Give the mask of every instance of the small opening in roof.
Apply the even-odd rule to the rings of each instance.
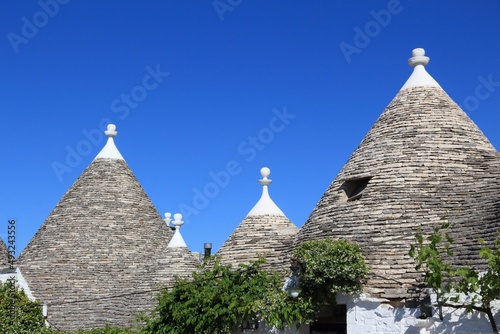
[[[355,201],[361,198],[364,192],[364,191],[372,177],[364,177],[362,178],[358,178],[347,180],[339,187],[339,191],[340,201],[343,202]]]

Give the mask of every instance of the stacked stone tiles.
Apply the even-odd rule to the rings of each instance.
[[[48,321],[58,329],[65,330],[103,327],[107,324],[124,327],[134,324],[136,314],[142,311],[151,311],[157,302],[153,298],[160,285],[167,282],[168,263],[164,263],[169,253],[166,247],[173,233],[166,225],[124,160],[100,158],[95,159],[65,194],[19,257],[18,263],[31,290],[36,298],[48,304]]]
[[[429,234],[431,227],[439,226],[444,218],[453,224],[455,262],[463,264],[468,262],[480,265],[477,255],[479,236],[491,242],[500,226],[500,155],[477,127],[440,87],[416,86],[400,91],[371,129],[327,190],[298,234],[298,243],[311,239],[329,238],[350,240],[361,245],[372,274],[366,285],[366,292],[374,296],[392,299],[409,298],[413,287],[421,280],[421,274],[415,271],[415,263],[408,255],[409,248],[419,227]],[[371,178],[358,200],[347,201],[342,186],[345,181],[361,178]]]
[[[193,253],[186,247],[177,247],[171,248],[169,247],[166,254],[158,260],[158,267],[157,274],[162,278],[159,287],[165,287],[169,288],[173,286],[176,278],[189,278],[191,275],[197,268],[200,262],[198,254]]]
[[[1,238],[0,240],[0,272],[4,269],[9,268],[9,255],[7,247],[5,243]]]
[[[289,258],[294,239],[299,229],[284,216],[262,215],[258,216],[247,216],[238,226],[217,252],[217,256],[221,258],[222,263],[229,264],[236,266],[241,263],[247,263],[251,260],[256,260],[261,256],[266,259],[266,266],[271,267],[277,270],[287,270],[290,266]]]
[[[268,187],[272,181],[267,178],[270,173],[269,168],[265,167],[260,170],[263,178],[258,182],[263,186],[261,198],[221,247],[217,253],[223,263],[235,266],[241,263],[247,263],[251,260],[256,260],[262,256],[266,261],[265,266],[270,267],[276,270],[287,270],[290,265],[290,256],[293,245],[298,229],[284,214],[269,196]]]

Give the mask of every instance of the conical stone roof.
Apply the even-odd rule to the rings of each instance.
[[[161,286],[166,287],[172,287],[177,277],[182,278],[189,278],[193,272],[197,270],[200,263],[199,259],[199,255],[192,252],[186,247],[169,247],[165,256],[159,259],[157,274],[162,277]]]
[[[416,65],[413,75],[381,115],[324,194],[299,233],[297,241],[326,238],[345,239],[358,243],[362,248],[372,274],[366,285],[365,291],[375,296],[390,298],[407,298],[411,292],[411,288],[421,279],[421,274],[415,271],[415,261],[408,256],[409,248],[419,227],[429,234],[430,228],[441,224],[444,216],[454,225],[452,231],[455,238],[455,260],[463,264],[467,261],[477,261],[478,236],[491,241],[495,236],[495,230],[500,227],[500,155],[473,122],[428,74],[421,63]],[[417,57],[426,58],[421,48],[410,61]]]
[[[171,223],[175,231],[167,246],[167,250],[163,257],[159,258],[158,275],[163,278],[163,286],[169,287],[173,286],[176,277],[183,278],[190,277],[193,271],[197,270],[200,261],[199,254],[191,252],[188,248],[180,232],[180,228],[184,223],[182,220],[182,214],[178,213],[174,215],[174,220],[170,219],[171,215],[168,211],[165,215],[165,221],[169,227]]]
[[[103,327],[107,324],[118,326],[127,326],[135,323],[135,315],[142,311],[151,311],[156,302],[153,298],[159,285],[166,281],[161,263],[168,255],[167,245],[173,233],[163,221],[142,187],[114,145],[113,138],[116,132],[108,126],[108,142],[105,147],[64,195],[20,256],[18,263],[34,296],[48,305],[48,321],[59,330]]]
[[[217,252],[217,256],[221,258],[222,263],[236,266],[241,263],[247,263],[251,260],[256,260],[261,256],[266,259],[266,265],[278,270],[282,269],[285,270],[290,267],[289,257],[298,229],[283,213],[270,197],[268,193],[268,185],[272,182],[267,177],[270,173],[269,168],[261,168],[262,179],[258,181],[263,187],[263,192],[260,199],[247,216],[237,227]]]
[[[0,238],[0,272],[4,269],[9,268],[9,256],[8,249],[4,241]]]

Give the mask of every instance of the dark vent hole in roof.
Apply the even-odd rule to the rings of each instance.
[[[360,178],[355,179],[347,180],[339,187],[340,195],[341,202],[345,202],[357,200],[361,198],[364,192],[364,191],[372,177],[366,177]]]

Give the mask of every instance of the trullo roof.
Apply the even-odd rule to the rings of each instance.
[[[102,327],[106,324],[121,326],[135,324],[135,316],[138,312],[151,310],[155,304],[154,296],[159,285],[168,280],[161,272],[169,271],[161,265],[169,258],[167,245],[172,236],[172,231],[161,218],[156,209],[114,144],[113,138],[116,134],[114,125],[108,125],[108,141],[103,149],[64,195],[19,257],[19,263],[28,284],[35,297],[48,305],[48,321],[58,329],[67,330]]]
[[[261,198],[248,214],[246,218],[241,222],[221,247],[217,253],[223,263],[230,264],[235,266],[241,263],[247,263],[251,260],[257,260],[260,255],[266,259],[266,265],[271,266],[276,269],[286,269],[290,266],[289,259],[291,248],[298,229],[284,214],[272,200],[269,195],[268,190],[268,186],[272,181],[267,178],[270,173],[269,168],[264,167],[261,170],[262,179],[258,181],[263,187]]]
[[[3,270],[1,269],[5,269],[9,267],[9,255],[7,247],[4,241],[0,238],[0,272]]]
[[[415,49],[409,62],[414,68],[413,74],[384,111],[326,191],[298,234],[298,243],[306,240],[324,238],[347,239],[358,243],[362,248],[372,274],[366,285],[366,292],[376,296],[388,298],[407,298],[421,277],[415,270],[415,263],[407,254],[419,227],[428,234],[430,227],[441,225],[443,217],[455,225],[452,230],[455,237],[456,261],[464,262],[477,256],[478,236],[491,241],[500,223],[500,155],[473,122],[425,70],[428,59],[422,49]]]

